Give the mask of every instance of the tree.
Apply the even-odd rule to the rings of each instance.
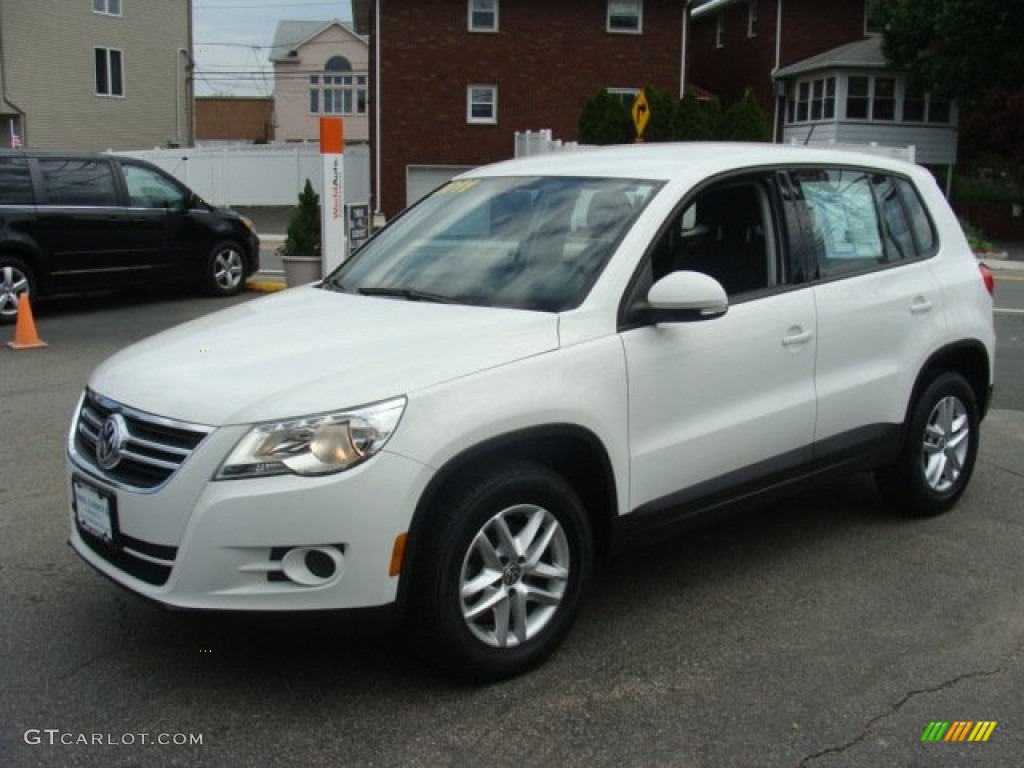
[[[644,89],[650,111],[650,117],[643,136],[644,142],[665,142],[673,140],[673,130],[678,101],[670,92],[649,86]]]
[[[621,100],[602,89],[599,93],[585,101],[578,125],[577,140],[583,144],[605,145],[627,143],[633,140],[634,132],[631,116]]]
[[[673,138],[682,141],[703,141],[710,140],[715,137],[709,118],[701,102],[692,91],[688,91],[679,102],[675,114],[675,119],[673,127]]]
[[[907,70],[912,84],[941,98],[956,100],[961,108],[964,146],[967,151],[989,151],[1024,163],[1024,133],[1020,129],[1021,104],[1024,100],[1024,2],[1020,0],[872,0],[872,11],[884,27],[882,48],[887,60],[895,67]]]
[[[1020,89],[1024,83],[1024,3],[1019,0],[871,0],[873,14],[884,27],[882,49],[888,61],[898,68],[907,70],[913,83],[941,97],[955,99],[963,106],[973,108],[988,102],[991,89]]]
[[[311,182],[307,179],[303,189],[298,198],[298,205],[288,225],[283,253],[292,256],[300,255],[309,256],[319,255],[321,244],[321,215],[319,197],[312,187]]]
[[[759,106],[751,90],[747,89],[742,99],[729,107],[722,118],[720,137],[724,140],[733,141],[750,141],[761,142],[770,140],[770,126],[767,118]]]

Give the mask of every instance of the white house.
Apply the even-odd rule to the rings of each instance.
[[[319,118],[325,116],[341,116],[344,120],[346,143],[365,143],[368,139],[368,70],[369,42],[348,24],[337,20],[325,21],[301,21],[287,20],[278,23],[269,59],[274,67],[274,133],[276,141],[297,141],[316,140],[319,135]]]

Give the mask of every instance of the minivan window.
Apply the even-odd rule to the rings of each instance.
[[[122,164],[130,201],[131,207],[160,208],[169,208],[182,211],[186,206],[185,194],[181,188],[168,179],[151,169],[129,164]]]
[[[95,159],[47,159],[38,160],[48,202],[52,205],[99,207],[112,207],[118,205],[114,175],[109,162]]]
[[[34,205],[34,197],[31,179],[27,162],[24,158],[16,157],[0,158],[0,205]]]

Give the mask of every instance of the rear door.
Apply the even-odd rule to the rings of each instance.
[[[930,256],[936,253],[934,231],[910,181],[895,175],[853,168],[800,169],[791,173],[795,196],[799,200],[810,247],[806,251],[818,318],[818,346],[815,382],[818,394],[816,452],[822,459],[854,457],[870,444],[878,451],[894,446],[916,373],[934,348],[945,324],[942,293],[932,271]]]
[[[55,288],[101,287],[122,282],[140,269],[135,260],[134,242],[126,224],[111,159],[92,156],[45,156],[35,160],[41,191],[37,215],[36,233],[40,245],[49,255]]]

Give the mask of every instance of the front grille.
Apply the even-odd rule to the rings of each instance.
[[[130,409],[87,390],[76,420],[74,443],[79,458],[87,462],[92,472],[117,485],[131,489],[153,490],[167,481],[211,431],[209,427],[170,420]],[[122,438],[119,462],[110,469],[101,468],[96,459],[99,436],[106,418],[116,413],[122,417],[126,433]]]

